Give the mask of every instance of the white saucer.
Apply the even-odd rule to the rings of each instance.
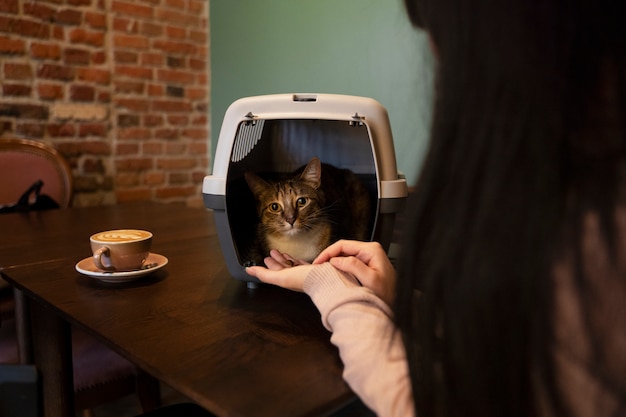
[[[102,271],[96,267],[91,256],[82,260],[75,265],[76,270],[82,274],[92,277],[104,282],[113,283],[119,283],[132,281],[154,272],[167,265],[168,259],[161,255],[154,253],[150,253],[142,268],[138,270],[115,272]]]

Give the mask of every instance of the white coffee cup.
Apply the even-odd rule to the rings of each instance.
[[[90,242],[93,254],[93,259],[97,268],[106,271],[130,271],[140,269],[150,253],[153,236],[151,232],[145,230],[131,229],[119,229],[113,230],[105,231],[94,234],[90,237]]]

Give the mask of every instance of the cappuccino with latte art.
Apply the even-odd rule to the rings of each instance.
[[[152,238],[152,233],[144,230],[130,229],[119,229],[100,232],[95,234],[90,237],[90,242],[93,254],[93,259],[97,268],[106,271],[116,272],[129,271],[140,269],[150,253]]]
[[[92,236],[92,240],[100,242],[117,242],[134,241],[146,239],[152,237],[152,234],[149,232],[144,230],[126,229],[120,230],[115,230],[98,233]]]

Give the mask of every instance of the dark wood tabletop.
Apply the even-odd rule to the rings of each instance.
[[[252,289],[229,276],[222,256],[211,213],[206,210],[159,204],[138,205],[64,210],[24,215],[0,216],[0,230],[16,237],[11,244],[0,242],[0,274],[35,302],[33,322],[49,320],[51,316],[83,328],[146,371],[219,416],[305,416],[324,415],[352,401],[355,397],[341,378],[342,367],[337,351],[329,342],[330,334],[321,326],[319,314],[307,296],[267,285]],[[124,284],[107,284],[76,272],[75,263],[90,255],[89,236],[97,231],[121,227],[150,229],[154,235],[153,252],[166,256],[169,261],[167,266],[142,279]],[[33,325],[34,333],[48,333],[59,325]],[[50,343],[49,336],[39,334],[34,343]],[[67,349],[66,345],[53,338],[59,349]]]
[[[187,208],[181,205],[150,203],[131,204],[62,210],[37,211],[25,213],[2,214],[0,218],[0,269],[17,265],[90,254],[89,235],[104,230],[123,228],[151,229],[155,235],[153,249],[158,252],[158,245],[166,242],[186,240],[191,238],[215,235],[215,230],[212,214],[206,210]]]

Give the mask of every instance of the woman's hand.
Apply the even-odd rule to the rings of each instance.
[[[267,268],[258,266],[245,268],[248,274],[257,278],[262,282],[301,292],[303,291],[304,280],[314,265],[329,262],[336,268],[353,276],[365,287],[369,288],[379,297],[388,304],[392,304],[395,293],[396,273],[384,250],[378,242],[366,242],[347,240],[340,240],[322,251],[311,265],[275,250],[270,251],[270,256],[264,259]]]
[[[297,260],[287,254],[284,254],[276,250],[270,250],[270,256],[263,259],[267,267],[255,266],[246,268],[246,273],[257,278],[262,282],[275,285],[292,290],[302,292],[304,280],[313,266],[303,261]]]
[[[359,280],[363,286],[368,288],[389,305],[392,305],[395,295],[396,273],[383,248],[378,242],[366,242],[347,240],[341,240],[324,249],[313,262],[314,265],[326,262],[330,262],[334,267],[344,272],[351,274]]]
[[[270,256],[265,258],[264,262],[267,268],[273,270],[277,271],[299,265],[306,265],[310,263],[304,261],[295,259],[290,255],[286,253],[282,253],[275,249],[270,250]]]

